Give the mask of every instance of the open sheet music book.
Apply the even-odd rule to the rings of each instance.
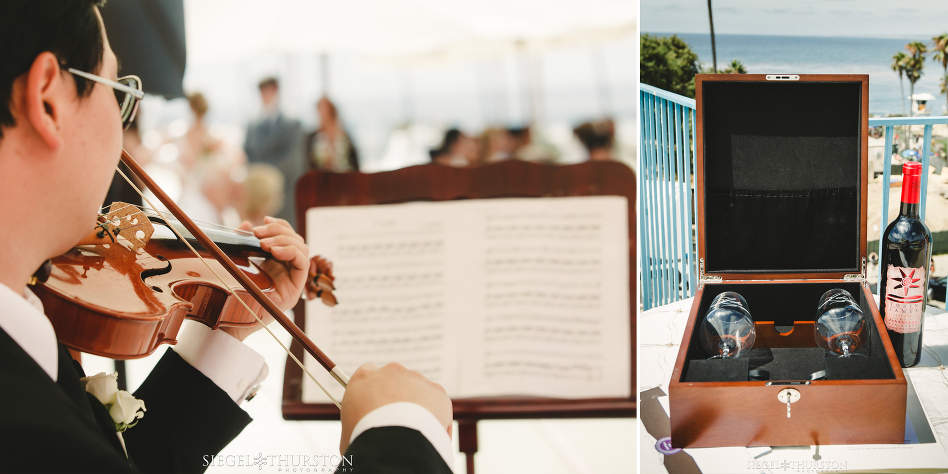
[[[365,206],[311,208],[306,213],[306,238],[311,250],[333,261],[338,306],[329,309],[317,301],[307,303],[305,328],[308,336],[350,375],[363,363],[385,364],[394,360],[444,386],[451,398],[490,396],[534,396],[564,398],[630,397],[632,382],[628,211],[625,197],[600,196],[588,197],[494,199]],[[312,358],[306,358],[306,366],[336,398],[344,391]],[[329,403],[328,399],[308,377],[303,377],[303,403]]]

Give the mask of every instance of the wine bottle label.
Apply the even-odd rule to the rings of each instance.
[[[925,268],[907,268],[888,265],[885,294],[885,324],[888,329],[900,333],[911,333],[920,331],[924,300]]]

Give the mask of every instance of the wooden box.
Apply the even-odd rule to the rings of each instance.
[[[868,75],[698,75],[696,79],[696,181],[699,284],[669,386],[672,445],[678,447],[767,446],[903,443],[905,423],[906,381],[866,281],[866,235],[868,156]],[[756,341],[749,355],[737,360],[711,359],[700,345],[699,327],[714,297],[724,291],[736,291],[746,299],[756,327]],[[825,290],[844,288],[857,299],[869,321],[871,336],[859,353],[867,357],[834,358],[817,346],[814,331],[818,300]],[[777,396],[783,389],[795,389],[800,399],[792,403],[789,419],[786,400]],[[761,380],[747,375],[754,368],[769,372]],[[809,380],[811,374],[825,369],[826,379]]]

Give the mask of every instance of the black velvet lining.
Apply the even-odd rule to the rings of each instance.
[[[788,271],[813,272],[830,270],[859,272],[854,263],[859,261],[859,246],[858,213],[849,212],[859,208],[857,187],[793,191],[745,190],[709,189],[706,195],[706,208],[709,216],[713,216],[714,232],[706,233],[706,272],[737,272],[753,270],[764,272],[783,272]],[[712,262],[726,262],[725,266],[713,266]]]
[[[703,122],[703,144],[704,150],[706,272],[859,272],[861,263],[859,244],[860,228],[861,147],[864,140],[861,119],[861,82],[710,82],[703,82],[702,101],[698,106]]]
[[[716,359],[710,360],[698,359],[689,361],[689,374],[688,382],[708,382],[731,381],[747,381],[749,370],[749,359],[745,357],[734,359]]]
[[[868,301],[859,283],[824,283],[706,284],[698,309],[698,316],[690,341],[682,341],[688,348],[682,382],[719,382],[748,380],[747,371],[756,369],[768,372],[770,381],[788,381],[807,380],[814,372],[826,370],[828,380],[853,380],[894,379],[894,374],[889,364],[879,332],[872,318]],[[858,302],[869,324],[871,333],[869,341],[855,353],[866,357],[837,358],[816,345],[815,338],[807,337],[808,347],[770,348],[760,346],[760,337],[746,357],[746,364],[720,359],[710,359],[700,344],[700,325],[714,297],[725,291],[734,291],[742,295],[747,302],[749,311],[756,322],[773,321],[776,326],[789,327],[796,321],[815,321],[817,304],[822,293],[835,288],[841,288],[851,293]]]

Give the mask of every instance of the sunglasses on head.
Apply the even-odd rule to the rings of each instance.
[[[100,83],[113,88],[119,107],[122,119],[123,129],[127,129],[135,117],[140,100],[144,97],[141,81],[139,77],[132,75],[122,77],[114,81],[92,74],[77,70],[72,68],[68,68],[68,72],[92,81]]]

